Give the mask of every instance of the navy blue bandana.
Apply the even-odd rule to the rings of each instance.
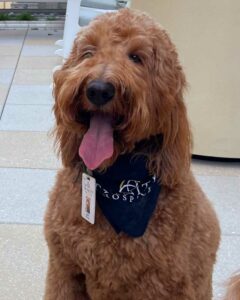
[[[161,188],[155,177],[150,175],[146,167],[146,158],[143,156],[133,156],[129,154],[119,156],[119,157],[115,163],[104,172],[93,171],[93,176],[95,177],[97,184],[97,192],[96,194],[97,202],[104,215],[117,233],[123,232],[132,237],[139,237],[143,235],[147,227],[149,221],[154,211]]]

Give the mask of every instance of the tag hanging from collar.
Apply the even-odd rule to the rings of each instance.
[[[151,217],[155,209],[161,188],[155,177],[150,175],[146,165],[146,156],[134,156],[130,154],[120,155],[115,163],[104,172],[93,171],[93,175],[96,180],[96,185],[97,189],[96,194],[96,200],[105,217],[113,227],[117,233],[123,232],[132,237],[139,237],[143,235],[147,227]]]
[[[81,214],[83,218],[92,224],[96,223],[95,222],[95,216],[96,196],[96,179],[91,176],[87,174],[83,173],[82,176],[82,203]]]

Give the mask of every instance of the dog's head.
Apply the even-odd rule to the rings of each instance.
[[[91,163],[101,168],[105,168],[113,163],[119,154],[138,150],[144,152],[148,157],[148,161],[151,172],[155,173],[163,184],[170,187],[179,182],[189,166],[189,157],[190,135],[183,98],[183,90],[185,86],[185,78],[178,60],[176,51],[166,32],[148,16],[142,13],[127,9],[123,9],[116,13],[109,13],[101,16],[91,22],[89,26],[81,30],[76,39],[70,56],[61,69],[54,74],[54,87],[55,101],[54,110],[56,118],[56,138],[59,143],[59,148],[64,166],[73,166],[80,160],[79,153],[80,144],[84,153],[94,151],[97,156],[106,156],[104,161],[101,161],[101,157]],[[86,149],[88,145],[93,145],[93,149]],[[113,148],[110,142],[113,138]],[[85,133],[91,131],[89,135]]]

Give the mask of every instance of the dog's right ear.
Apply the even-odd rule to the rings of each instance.
[[[74,77],[70,75],[72,73],[71,69],[77,64],[78,55],[77,42],[78,36],[74,43],[71,53],[66,61],[63,65],[61,69],[56,71],[53,76],[53,80],[54,84],[53,93],[55,101],[53,108],[54,116],[55,114],[56,124],[52,134],[55,136],[55,147],[59,156],[61,157],[62,162],[65,167],[72,167],[79,159],[78,154],[78,150],[81,138],[77,132],[81,132],[74,129],[73,120],[69,110],[71,101],[76,93],[76,85],[74,81]]]
[[[60,70],[55,72],[54,77],[54,94],[55,102],[53,108],[54,116],[55,114],[56,124],[53,133],[55,137],[55,147],[59,156],[61,157],[62,162],[65,167],[72,167],[77,160],[78,160],[78,156],[77,156],[80,140],[77,134],[69,125],[70,121],[66,113],[62,112],[68,108],[66,104],[68,100],[69,102],[69,97],[72,97],[71,86],[68,91],[69,92],[62,90],[63,81],[65,76],[65,70]]]

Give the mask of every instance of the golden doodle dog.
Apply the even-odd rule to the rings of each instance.
[[[219,241],[220,231],[216,216],[210,204],[190,171],[190,132],[183,97],[186,82],[175,48],[166,32],[146,14],[127,9],[123,9],[116,13],[108,13],[94,20],[78,34],[70,56],[61,68],[54,74],[55,96],[56,139],[63,164],[63,169],[59,171],[54,189],[51,193],[45,219],[45,234],[49,249],[49,263],[46,283],[45,300],[175,300],[210,300],[212,296],[212,273]]]

